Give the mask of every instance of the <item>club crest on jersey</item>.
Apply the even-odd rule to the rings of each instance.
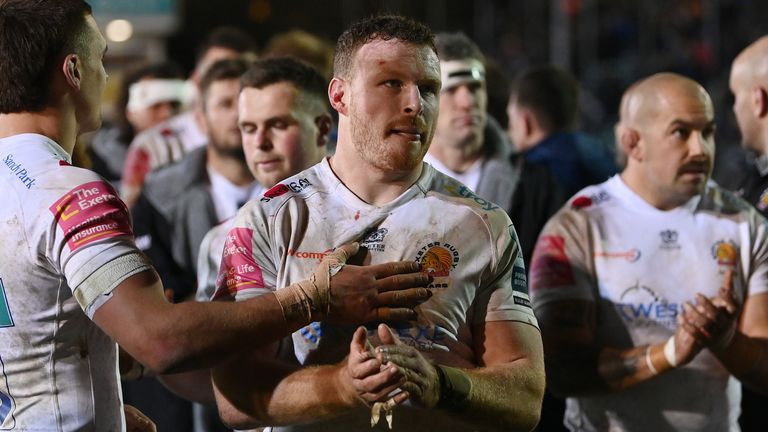
[[[738,247],[732,240],[720,240],[713,244],[711,249],[712,257],[717,260],[718,266],[735,267],[738,259]]]
[[[369,232],[363,239],[360,245],[368,249],[369,251],[384,252],[385,248],[384,240],[388,232],[388,228],[380,228]]]
[[[415,261],[419,263],[421,271],[433,277],[433,282],[428,288],[449,288],[451,284],[450,272],[456,268],[460,260],[459,252],[457,248],[449,243],[434,241],[422,247],[417,254]]]

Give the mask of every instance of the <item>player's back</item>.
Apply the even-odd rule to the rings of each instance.
[[[40,135],[24,134],[0,140],[0,184],[4,197],[0,212],[0,381],[0,430],[121,430],[123,425],[119,385],[116,373],[116,345],[87,317],[67,282],[85,279],[98,258],[95,250],[84,248],[77,254],[78,248],[104,237],[109,227],[93,217],[114,194],[105,182],[91,172],[69,166],[68,156],[56,143]]]

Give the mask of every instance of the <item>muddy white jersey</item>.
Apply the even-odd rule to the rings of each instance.
[[[597,341],[602,346],[625,348],[663,342],[672,336],[677,326],[676,319],[686,301],[695,302],[697,292],[709,297],[717,295],[726,269],[735,269],[734,289],[740,305],[746,297],[768,291],[768,249],[765,220],[748,204],[710,182],[703,194],[692,199],[686,205],[664,212],[653,207],[628,188],[618,175],[602,184],[586,188],[576,195],[549,221],[538,240],[531,265],[531,291],[535,309],[553,301],[584,300],[596,303]],[[738,383],[708,350],[703,350],[690,364],[664,373],[629,390],[608,395],[568,398],[565,423],[571,430],[586,431],[731,431],[738,430],[740,388]]]
[[[408,260],[420,262],[422,271],[433,275],[432,297],[417,308],[418,321],[391,324],[403,342],[416,347],[437,362],[464,367],[477,366],[472,328],[490,321],[518,321],[537,326],[530,304],[522,259],[513,227],[506,213],[495,205],[475,195],[460,183],[424,164],[420,179],[399,197],[379,208],[362,201],[343,185],[332,171],[327,159],[268,190],[260,200],[249,202],[239,213],[226,239],[215,298],[230,297],[240,300],[275,290],[307,278],[325,254],[341,244],[357,241],[367,250],[367,259],[373,264],[391,261]],[[325,364],[339,362],[347,353],[354,326],[342,327],[323,322],[312,324],[292,334],[296,357],[302,364]],[[395,429],[400,430],[425,430],[424,425],[447,424],[450,430],[457,430],[455,421],[434,412],[414,411],[395,415]],[[370,413],[362,410],[351,417],[320,424],[287,428],[278,430],[367,430]],[[369,327],[369,335],[375,338],[375,323]]]
[[[93,430],[98,431],[124,430],[124,422],[118,377],[116,345],[88,318],[110,297],[112,289],[126,277],[146,269],[128,266],[111,268],[112,262],[135,252],[127,210],[108,183],[92,172],[71,166],[69,156],[58,144],[41,135],[23,134],[0,139],[0,184],[4,198],[0,211],[0,366],[0,430],[47,431]],[[102,276],[93,284],[93,274]]]

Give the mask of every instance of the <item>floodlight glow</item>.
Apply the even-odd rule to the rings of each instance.
[[[110,41],[117,42],[122,42],[126,41],[131,38],[133,32],[133,28],[132,24],[128,21],[123,19],[118,19],[112,21],[108,23],[105,29],[106,36]]]

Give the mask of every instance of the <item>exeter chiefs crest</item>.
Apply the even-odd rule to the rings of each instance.
[[[460,260],[457,248],[450,244],[437,241],[428,244],[420,249],[416,256],[416,260],[419,264],[422,272],[431,276],[435,279],[429,288],[446,288],[450,287],[451,281],[450,273],[456,267]]]

